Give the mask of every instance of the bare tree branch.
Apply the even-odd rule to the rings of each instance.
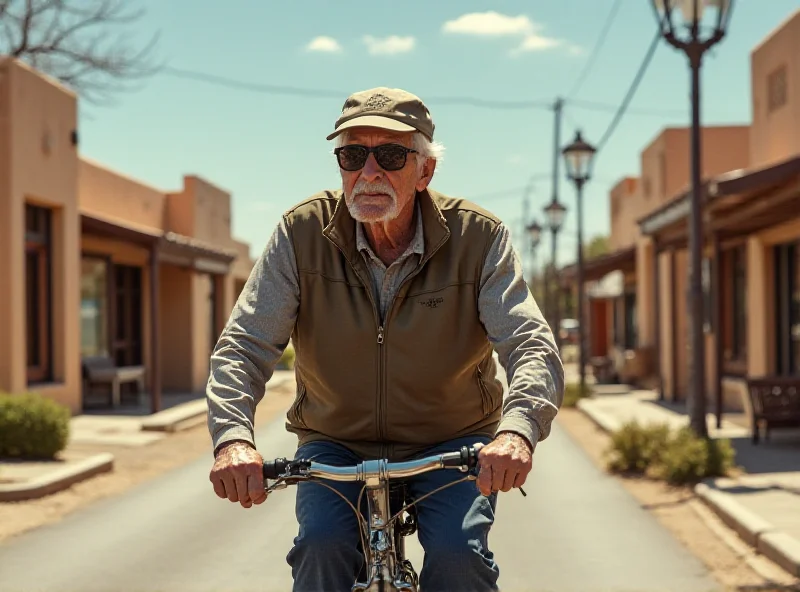
[[[129,89],[131,83],[143,80],[159,70],[153,60],[158,40],[158,34],[140,48],[126,42],[126,27],[138,23],[145,13],[141,10],[129,10],[130,0],[0,0],[0,25],[4,33],[0,38],[0,54],[6,54],[22,60],[57,79],[91,102],[99,102],[103,96]]]

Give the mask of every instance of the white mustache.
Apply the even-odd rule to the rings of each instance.
[[[354,197],[360,194],[367,193],[382,193],[391,197],[393,201],[396,201],[396,193],[390,184],[384,181],[369,182],[362,179],[356,182],[352,192]]]

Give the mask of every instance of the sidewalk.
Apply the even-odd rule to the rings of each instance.
[[[730,439],[737,453],[736,461],[745,473],[735,478],[710,479],[696,486],[695,493],[717,513],[721,519],[738,533],[741,538],[794,576],[800,577],[800,430],[774,430],[770,441],[753,446],[746,420],[742,414],[723,420],[721,429],[717,429],[714,414],[708,414],[709,431],[712,437]],[[633,390],[622,394],[599,394],[579,402],[578,407],[599,426],[606,431],[613,431],[627,421],[635,419],[642,423],[666,423],[674,428],[688,424],[688,418],[679,407],[660,402],[652,391]]]
[[[166,409],[151,415],[146,404],[128,406],[124,408],[105,411],[95,410],[70,418],[69,439],[66,448],[59,453],[57,460],[31,461],[0,459],[0,502],[20,501],[39,498],[62,490],[101,473],[113,471],[115,456],[107,450],[142,447],[166,438],[171,434],[206,422],[207,414],[206,400],[202,393],[193,395],[172,395]],[[274,389],[294,380],[294,371],[276,371],[268,384],[268,390]]]

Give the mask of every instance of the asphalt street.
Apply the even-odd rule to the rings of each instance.
[[[285,558],[296,532],[293,489],[275,492],[264,505],[247,510],[215,497],[208,480],[210,455],[127,492],[121,497],[101,501],[58,522],[12,539],[0,546],[0,592],[222,592],[291,591],[291,576]],[[521,591],[707,592],[720,589],[703,566],[612,478],[600,472],[570,438],[555,424],[551,437],[539,446],[524,498],[517,490],[500,495],[496,523],[489,540],[501,569],[500,585],[504,592]],[[284,429],[282,416],[256,437],[263,454],[292,457],[295,441]],[[409,557],[419,569],[423,554],[415,539],[409,542]]]

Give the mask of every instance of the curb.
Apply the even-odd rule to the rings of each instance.
[[[584,399],[581,399],[577,402],[576,407],[581,412],[601,429],[606,432],[613,432],[618,422],[613,419],[608,415],[593,409],[587,409],[586,404],[593,399],[591,398]]]
[[[206,415],[207,411],[207,404],[205,398],[187,403],[161,411],[144,419],[141,424],[141,429],[145,431],[154,431],[173,432],[177,431],[178,426],[186,422]]]
[[[146,417],[141,423],[141,430],[173,433],[194,427],[206,421],[208,409],[206,399],[202,398],[167,409]],[[294,371],[276,371],[267,385],[267,389],[273,389],[278,388],[295,379]]]
[[[707,483],[700,483],[693,488],[699,498],[728,526],[734,530],[741,538],[760,553],[781,567],[793,576],[800,577],[800,542],[787,534],[779,530],[773,525],[752,512],[735,500],[732,496],[716,489]]]
[[[698,498],[716,514],[725,524],[736,532],[743,541],[795,577],[800,577],[800,542],[787,534],[776,529],[776,527],[751,511],[738,502],[731,496],[704,482],[696,485],[694,491]],[[605,414],[596,410],[586,408],[584,399],[578,401],[576,406],[581,412],[601,429],[607,432],[613,431],[614,421]]]
[[[39,478],[20,484],[0,485],[0,502],[9,502],[22,501],[40,498],[64,490],[74,484],[85,480],[98,474],[113,470],[114,456],[109,453],[101,453],[74,464],[72,467],[54,471]]]

